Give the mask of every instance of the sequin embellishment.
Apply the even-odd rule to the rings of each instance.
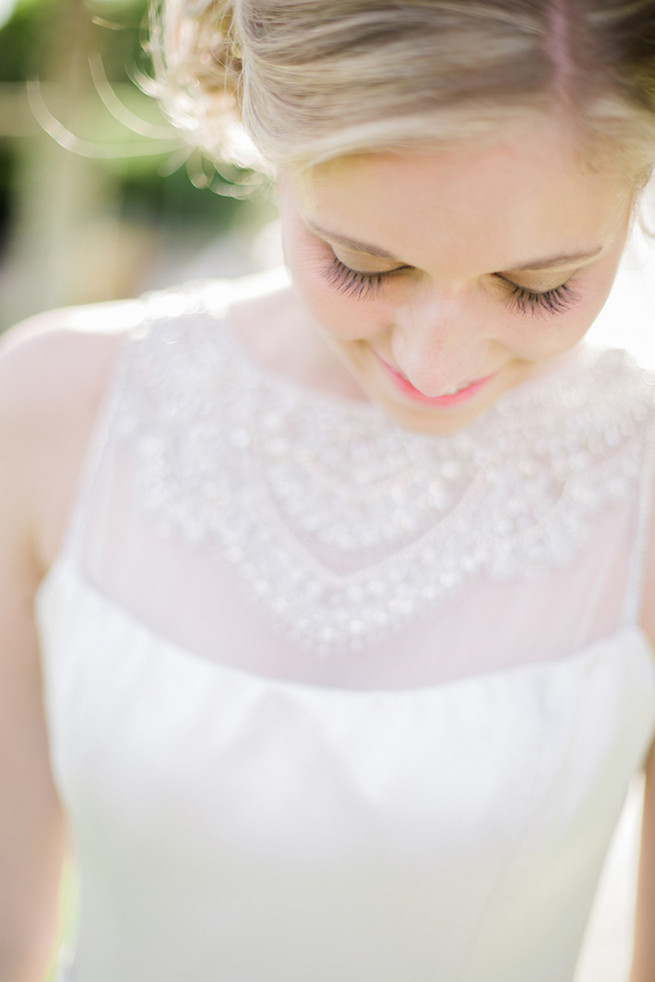
[[[137,496],[162,534],[217,547],[259,600],[284,625],[290,637],[323,654],[369,642],[452,597],[474,575],[500,579],[534,576],[571,560],[589,532],[599,507],[625,494],[636,481],[654,401],[652,379],[635,368],[623,352],[582,350],[553,377],[533,380],[506,395],[466,431],[438,437],[410,433],[391,424],[377,408],[313,393],[261,370],[246,355],[220,316],[212,315],[190,294],[171,320],[160,297],[156,312],[145,304],[146,320],[134,334],[119,409],[119,432],[131,445],[137,461]]]

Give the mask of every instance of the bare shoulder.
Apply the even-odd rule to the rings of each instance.
[[[38,411],[42,404],[47,404],[51,410],[63,409],[90,395],[101,385],[121,336],[120,332],[94,329],[94,307],[53,311],[27,320],[6,332],[0,340],[0,397],[3,414],[9,411]]]
[[[56,311],[35,317],[8,331],[0,341],[0,462],[3,479],[4,517],[16,527],[29,527],[39,565],[46,569],[57,552],[91,431],[109,379],[117,350],[124,336],[125,308],[119,303]]]

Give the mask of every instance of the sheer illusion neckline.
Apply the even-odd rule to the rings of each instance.
[[[123,520],[147,531],[145,543],[173,542],[192,561],[204,554],[231,589],[233,580],[245,613],[252,609],[256,623],[273,632],[274,644],[292,645],[274,678],[306,677],[292,662],[306,655],[349,655],[365,647],[398,643],[405,628],[426,634],[420,620],[459,602],[468,584],[536,580],[570,564],[589,541],[601,508],[614,506],[638,489],[653,396],[650,384],[627,365],[623,352],[572,351],[558,369],[557,383],[534,377],[508,394],[472,426],[439,439],[393,427],[378,408],[309,390],[256,364],[224,322],[224,316],[194,293],[158,310],[146,301],[121,356],[95,435],[63,547],[90,580],[156,630],[213,662],[214,644],[159,617],[145,580],[143,604],[132,604],[128,593],[105,588],[102,551],[91,566],[81,560],[92,500],[103,500],[102,480],[110,481],[115,453],[122,462],[117,516],[103,515],[102,526]],[[544,657],[554,662],[595,638],[575,633],[569,646],[556,646]],[[506,667],[542,659],[529,647]],[[608,635],[622,619],[605,619],[595,637]],[[500,663],[490,654],[481,670]],[[469,674],[457,665],[451,678]],[[111,556],[116,545],[108,542],[102,547]]]
[[[536,574],[568,562],[590,535],[596,513],[635,486],[640,468],[643,424],[649,416],[652,393],[646,382],[638,385],[621,352],[582,351],[559,370],[558,381],[535,379],[509,393],[470,426],[438,438],[393,426],[379,408],[305,394],[287,380],[272,379],[241,356],[234,338],[214,320],[191,312],[187,316],[145,326],[131,349],[115,417],[115,434],[132,458],[139,506],[164,535],[217,548],[289,635],[319,654],[379,639],[428,608],[446,602],[478,573],[500,581]]]
[[[136,638],[140,641],[139,650],[164,650],[182,666],[194,665],[206,673],[208,679],[232,681],[236,684],[274,691],[291,695],[323,698],[327,701],[341,698],[351,700],[371,698],[427,698],[449,692],[462,691],[479,686],[501,686],[514,680],[545,679],[558,676],[563,672],[583,670],[587,664],[606,659],[619,659],[630,644],[638,651],[648,676],[648,684],[655,688],[655,650],[645,630],[638,624],[623,624],[613,632],[562,658],[535,661],[483,670],[475,673],[418,686],[386,688],[340,686],[283,678],[213,660],[162,635],[127,608],[95,586],[84,574],[70,555],[61,553],[42,579],[36,594],[35,607],[43,617],[52,595],[63,590],[82,619],[90,605],[99,616],[87,622],[97,624],[99,633],[108,628],[107,621],[112,620],[111,635],[115,640],[123,632],[130,635],[132,641],[124,650],[133,652]],[[121,644],[114,644],[115,651],[123,650]]]

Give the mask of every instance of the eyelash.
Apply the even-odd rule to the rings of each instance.
[[[379,289],[384,280],[395,274],[399,270],[377,273],[365,273],[351,269],[334,256],[327,270],[327,281],[340,293],[360,299],[370,296]]]
[[[556,288],[540,293],[531,291],[505,280],[512,287],[506,299],[511,306],[518,308],[521,313],[533,313],[544,311],[548,313],[557,314],[563,313],[575,304],[578,298],[569,285],[565,283]]]
[[[546,292],[536,292],[512,283],[503,277],[498,277],[511,288],[506,298],[507,303],[524,314],[544,311],[548,313],[561,314],[575,304],[578,298],[567,282]],[[331,261],[327,274],[328,282],[339,292],[345,295],[361,299],[373,296],[386,280],[396,275],[408,267],[401,267],[386,272],[366,273],[351,269],[335,257]]]

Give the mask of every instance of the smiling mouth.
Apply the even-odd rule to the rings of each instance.
[[[415,401],[430,405],[443,406],[452,406],[466,401],[474,396],[489,382],[493,375],[488,376],[478,379],[452,390],[436,396],[428,396],[417,389],[402,375],[393,369],[378,356],[380,363],[397,388],[405,395]]]

